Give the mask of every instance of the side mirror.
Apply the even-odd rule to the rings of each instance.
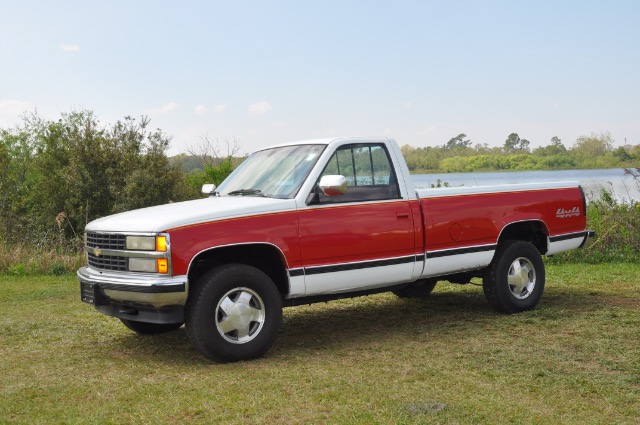
[[[204,184],[201,190],[202,194],[210,196],[215,192],[216,186],[215,184]]]
[[[347,193],[347,182],[345,177],[341,175],[325,175],[320,179],[319,186],[320,189],[324,195],[330,197],[343,195]]]

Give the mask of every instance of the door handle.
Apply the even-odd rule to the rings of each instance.
[[[410,214],[407,212],[398,212],[396,213],[397,219],[409,219]]]

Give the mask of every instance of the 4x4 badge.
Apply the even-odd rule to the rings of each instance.
[[[559,208],[556,213],[556,217],[559,218],[566,218],[576,216],[580,216],[580,208],[578,207],[573,207],[572,209],[568,210],[563,208]]]

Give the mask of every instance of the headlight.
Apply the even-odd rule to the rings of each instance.
[[[164,258],[152,259],[154,258],[129,258],[129,271],[154,273],[167,274],[169,270],[168,259]]]
[[[153,236],[126,236],[126,248],[129,250],[139,250],[152,251],[156,249],[156,238]]]
[[[156,273],[157,271],[157,266],[156,259],[150,258],[129,258],[129,271],[143,272]]]

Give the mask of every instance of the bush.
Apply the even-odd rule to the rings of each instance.
[[[599,200],[591,201],[587,209],[587,229],[596,231],[595,241],[583,249],[566,252],[553,257],[552,262],[582,262],[591,263],[614,262],[640,262],[640,203],[635,201],[619,202],[608,192],[603,190]]]
[[[170,164],[166,154],[171,139],[159,130],[148,131],[149,120],[144,117],[138,121],[130,117],[103,127],[91,111],[81,111],[62,115],[59,121],[46,121],[35,115],[25,118],[23,126],[10,131],[0,130],[0,171],[3,175],[0,191],[0,237],[12,243],[27,243],[72,250],[80,238],[87,222],[96,218],[132,209],[188,199],[183,171]]]

